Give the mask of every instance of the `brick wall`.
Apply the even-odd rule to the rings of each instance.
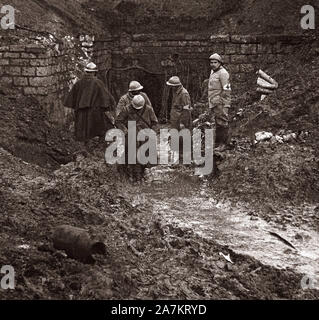
[[[105,71],[112,67],[112,52],[114,49],[114,43],[113,39],[109,38],[104,38],[102,41],[100,37],[100,40],[94,42],[93,56],[93,60],[96,65],[98,66],[99,74],[102,78],[105,72]]]
[[[59,123],[63,122],[68,111],[62,104],[63,97],[67,91],[68,87],[68,81],[73,67],[70,63],[66,52],[44,47],[39,45],[30,44],[26,45],[13,45],[0,47],[0,65],[1,85],[5,85],[9,86],[17,92],[27,96],[31,95],[36,97],[47,111],[50,120]]]

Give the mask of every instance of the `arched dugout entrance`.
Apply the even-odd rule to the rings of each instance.
[[[151,101],[154,110],[158,118],[163,118],[163,110],[166,110],[167,106],[167,97],[165,100],[163,96],[165,89],[166,85],[165,84],[166,78],[164,73],[157,73],[149,71],[142,67],[136,66],[131,67],[121,68],[111,68],[106,71],[105,76],[105,83],[107,87],[117,102],[118,102],[121,96],[127,92],[130,81],[135,80],[141,83],[144,88],[143,91],[147,94]]]

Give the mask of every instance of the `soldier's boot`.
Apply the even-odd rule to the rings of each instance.
[[[217,160],[215,156],[213,158],[213,164],[212,177],[214,178],[219,176],[220,175],[220,171],[217,165]]]
[[[220,152],[224,151],[229,143],[229,128],[227,127],[220,126],[216,126],[216,130],[215,151],[219,151]]]
[[[208,180],[210,180],[217,179],[220,175],[221,173],[217,165],[217,158],[214,154],[213,159],[213,167],[212,172],[207,176]]]

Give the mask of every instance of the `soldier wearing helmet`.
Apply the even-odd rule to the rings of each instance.
[[[191,107],[191,101],[190,96],[187,90],[183,86],[178,76],[173,76],[165,83],[172,88],[173,93],[171,110],[170,115],[170,120],[172,128],[179,130],[185,128],[190,130],[192,126]],[[178,159],[178,155],[177,150],[172,150],[173,152],[172,156],[173,160],[173,163],[177,163]],[[182,145],[184,144],[180,140],[179,147],[179,158],[182,159],[183,155]]]
[[[138,95],[142,95],[145,100],[146,104],[152,107],[152,105],[146,93],[142,92],[143,86],[137,81],[131,81],[129,84],[129,88],[127,93],[121,97],[116,108],[116,115],[117,117],[126,105],[127,107],[131,103],[134,96]]]
[[[91,139],[97,136],[104,137],[106,131],[112,127],[111,123],[110,114],[115,111],[116,102],[110,92],[105,88],[104,83],[95,76],[98,70],[96,65],[92,62],[89,62],[84,69],[85,75],[73,85],[64,102],[65,107],[74,109],[75,119],[75,139],[79,141],[84,141],[87,145]]]
[[[172,88],[173,94],[171,110],[170,115],[170,119],[172,127],[178,130],[185,128],[191,129],[192,122],[191,119],[191,101],[190,96],[187,90],[183,86],[178,76],[173,76],[165,83]]]
[[[216,145],[220,150],[224,150],[228,143],[229,137],[229,121],[228,114],[231,101],[231,89],[229,79],[229,74],[227,70],[223,67],[223,61],[220,55],[214,52],[209,58],[210,60],[211,72],[208,83],[208,101],[210,110],[212,110],[215,117],[216,129]]]
[[[140,180],[144,175],[145,167],[147,166],[138,163],[137,160],[135,165],[128,164],[128,143],[129,137],[127,136],[128,130],[128,121],[135,121],[136,125],[136,134],[143,129],[156,129],[158,122],[157,118],[152,107],[146,103],[144,96],[140,94],[133,97],[129,105],[124,106],[122,110],[118,116],[116,120],[116,127],[122,130],[126,134],[125,149],[125,164],[118,167],[124,169],[131,179]],[[140,141],[136,141],[136,137],[133,137],[136,142],[136,148],[138,149],[142,143]]]
[[[137,132],[142,129],[150,128],[152,129],[158,122],[157,118],[152,107],[146,103],[144,96],[140,94],[133,97],[129,105],[124,106],[124,107],[118,116],[116,120],[117,127],[123,129],[126,131],[128,121],[136,121]]]

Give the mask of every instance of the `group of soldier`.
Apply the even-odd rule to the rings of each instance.
[[[75,83],[68,94],[64,103],[66,107],[74,109],[75,121],[75,140],[87,142],[98,135],[102,140],[107,130],[115,127],[120,129],[127,133],[128,125],[128,121],[135,121],[137,131],[148,128],[152,129],[156,131],[158,128],[158,120],[153,108],[150,100],[146,93],[142,91],[144,87],[137,81],[131,81],[129,85],[128,92],[120,98],[117,104],[113,97],[104,85],[104,83],[95,76],[98,70],[94,63],[90,62],[84,69],[85,73],[81,80]],[[231,90],[228,71],[224,68],[221,56],[216,53],[209,56],[211,71],[208,81],[208,108],[201,117],[207,116],[211,118],[211,122],[215,124],[215,145],[221,152],[225,149],[229,141],[229,119],[228,112],[230,105],[230,100]],[[172,76],[166,83],[171,89],[173,94],[170,112],[170,120],[171,128],[179,129],[192,129],[192,107],[190,95],[178,76]],[[130,165],[126,163],[123,170],[131,177],[143,178],[145,166],[139,165]],[[129,142],[126,138],[126,144]]]

